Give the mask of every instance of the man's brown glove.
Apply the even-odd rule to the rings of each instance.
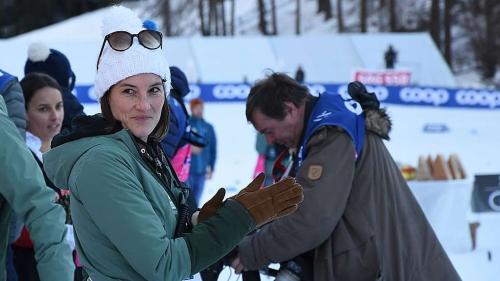
[[[218,208],[222,206],[226,190],[224,188],[220,188],[217,192],[210,200],[206,202],[200,210],[197,220],[198,223],[202,223],[202,222],[215,214]]]
[[[259,189],[266,176],[262,173],[257,177],[247,187],[231,198],[237,201],[247,209],[254,219],[257,227],[258,227],[275,219],[289,214],[293,212],[298,208],[298,204],[303,201],[303,188],[292,178],[286,178],[286,179],[262,189]]]

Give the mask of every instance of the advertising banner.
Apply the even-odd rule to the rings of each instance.
[[[376,93],[377,97],[382,103],[402,105],[428,106],[435,107],[478,108],[493,109],[500,108],[500,91],[496,90],[474,89],[429,87],[415,86],[397,86],[367,85],[368,91]],[[210,84],[190,84],[191,91],[186,98],[188,100],[195,98],[200,97],[206,102],[244,102],[251,88],[251,84],[239,83],[224,83]],[[326,91],[342,94],[347,94],[347,84],[331,84],[315,83],[307,85],[311,92],[316,95]],[[83,103],[96,103],[97,101],[93,93],[93,87],[88,85],[78,85],[76,88],[76,94],[79,100]]]
[[[404,70],[355,70],[353,80],[355,81],[359,81],[365,84],[382,85],[406,86],[411,84],[411,72]]]

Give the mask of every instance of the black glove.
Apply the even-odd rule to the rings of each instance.
[[[358,102],[359,102],[363,110],[374,109],[379,109],[380,107],[380,102],[379,102],[375,93],[369,93],[366,88],[364,84],[358,81],[356,81],[348,84],[348,92],[351,97]]]

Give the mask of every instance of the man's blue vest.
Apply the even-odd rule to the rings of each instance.
[[[301,166],[307,154],[306,145],[311,137],[319,129],[325,126],[337,126],[345,130],[351,137],[355,147],[355,157],[358,158],[362,150],[365,132],[365,124],[363,111],[359,103],[354,100],[348,95],[343,96],[335,93],[326,92],[321,94],[310,115],[307,126],[306,125],[303,141],[299,147],[297,157],[298,162],[297,169]]]

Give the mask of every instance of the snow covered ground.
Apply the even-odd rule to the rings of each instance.
[[[416,166],[419,155],[442,153],[446,156],[452,153],[458,153],[470,178],[461,184],[472,185],[474,174],[500,173],[500,151],[497,147],[500,137],[500,110],[439,108],[415,106],[386,105],[394,123],[391,139],[387,144],[395,160]],[[500,214],[471,214],[467,198],[463,200],[448,197],[447,201],[432,199],[421,203],[440,239],[453,239],[453,236],[464,237],[463,245],[446,249],[452,261],[464,281],[500,280]],[[205,107],[205,118],[214,125],[218,140],[218,157],[213,179],[207,182],[202,201],[208,200],[219,187],[225,187],[231,196],[250,181],[255,165],[257,155],[254,147],[255,141],[255,130],[246,121],[244,113],[245,103],[207,103]],[[468,229],[468,221],[479,221],[477,249],[471,252]],[[431,133],[424,131],[425,124],[443,124],[449,129],[445,132]],[[237,280],[238,277],[227,268],[223,272],[218,280]],[[99,111],[97,104],[87,104],[84,109],[90,114]],[[439,218],[432,214],[437,211],[441,215],[440,209],[452,215]],[[441,241],[447,245],[454,241]],[[456,210],[462,210],[461,215],[457,214]],[[453,195],[454,190],[450,189]]]

